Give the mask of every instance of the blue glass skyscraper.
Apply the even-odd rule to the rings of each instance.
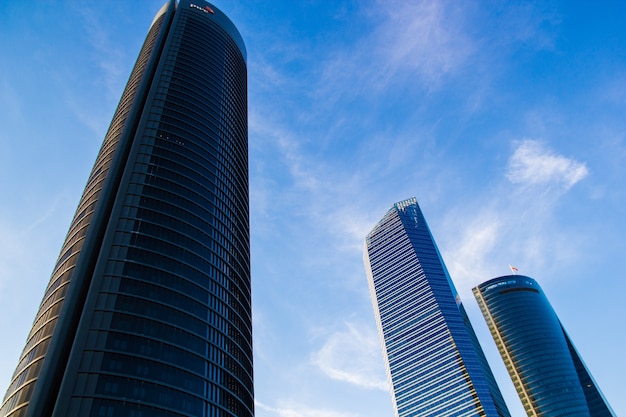
[[[527,276],[509,275],[490,280],[474,288],[473,291],[508,371],[528,416],[537,417],[590,417],[613,417],[614,414],[582,360],[541,288],[535,280]]]
[[[492,416],[506,416],[510,415],[440,254],[415,198],[395,203],[367,236],[365,241],[364,260],[380,336],[382,341],[395,412],[397,417]]]
[[[246,49],[238,30],[220,10],[203,0],[171,0],[157,13],[140,52],[88,180],[18,364],[0,410],[0,416],[23,417],[131,417],[250,417],[254,415],[252,353],[248,180],[247,79]]]

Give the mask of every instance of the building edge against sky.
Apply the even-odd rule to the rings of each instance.
[[[510,416],[509,412],[430,231],[415,198],[395,203],[365,239],[364,262],[384,356],[395,415],[401,417],[416,416]]]
[[[535,280],[529,277],[520,275],[508,275],[489,280],[473,288],[473,292],[511,378],[528,416],[569,417],[573,416],[614,417],[614,413],[595,382],[541,288]]]
[[[237,29],[220,10],[202,0],[169,0],[156,15],[138,57],[86,185],[25,346],[0,409],[0,416],[22,417],[65,416],[248,416],[254,416],[252,353],[248,171],[247,70],[245,45]]]

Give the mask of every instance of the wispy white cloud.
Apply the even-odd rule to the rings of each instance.
[[[67,195],[46,195],[41,198],[33,197],[14,196],[14,200],[20,203],[18,210],[2,208],[0,212],[0,304],[4,312],[0,317],[0,326],[5,334],[10,334],[11,338],[5,338],[4,352],[0,357],[0,391],[4,391],[7,387],[22,347],[21,343],[25,338],[29,330],[41,296],[60,247],[61,240],[71,213],[73,203],[65,204],[69,199]],[[18,342],[9,344],[9,339]],[[25,195],[29,191],[22,190]]]
[[[502,5],[498,12],[498,17],[491,22],[493,31],[497,36],[492,38],[492,42],[497,45],[501,45],[506,47],[510,50],[510,44],[519,44],[537,50],[553,49],[556,35],[556,29],[561,22],[561,18],[553,4],[546,2],[521,2],[517,4],[506,3]]]
[[[444,258],[458,289],[467,296],[471,287],[493,276],[508,273],[507,265],[524,266],[523,272],[530,270],[546,270],[549,264],[559,260],[566,261],[576,255],[578,248],[577,239],[568,239],[555,223],[555,214],[560,198],[577,183],[588,175],[586,164],[558,154],[541,141],[526,139],[517,142],[506,166],[503,178],[484,190],[481,196],[474,196],[466,206],[452,210],[447,217],[446,235],[441,239],[445,246]]]
[[[19,94],[6,76],[3,76],[0,80],[0,103],[2,103],[3,111],[3,115],[2,117],[8,120],[22,122],[24,117],[22,106],[22,101]]]
[[[134,38],[121,47],[117,38],[119,32],[110,31],[107,22],[103,21],[101,10],[86,4],[79,5],[70,5],[66,13],[80,28],[81,37],[76,40],[73,45],[73,56],[54,69],[66,105],[71,114],[100,138],[104,135],[131,69],[132,59],[138,54],[140,45]],[[93,103],[88,105],[83,95],[84,91],[89,91],[99,96],[98,107],[94,107]],[[76,60],[80,60],[82,64],[77,66]]]
[[[371,389],[388,390],[388,385],[383,376],[382,369],[381,348],[379,340],[375,332],[367,328],[357,326],[346,322],[346,329],[333,333],[326,341],[320,350],[312,356],[313,363],[329,377],[333,379],[350,383],[362,387]]]
[[[381,2],[373,9],[384,16],[381,25],[372,37],[377,40],[375,53],[380,61],[385,63],[382,69],[387,74],[392,74],[397,71],[405,70],[418,74],[425,81],[430,82],[437,81],[443,75],[460,68],[475,49],[473,41],[463,30],[463,14],[462,5],[444,2],[425,0],[426,1],[409,2],[403,1]]]
[[[304,406],[288,406],[284,407],[280,406],[276,407],[272,407],[256,401],[255,406],[258,414],[264,416],[268,415],[279,417],[357,417],[357,414],[324,409],[317,409]]]
[[[99,12],[95,9],[82,5],[76,10],[82,20],[83,32],[87,34],[87,38],[93,49],[92,58],[96,60],[96,64],[100,70],[100,74],[110,96],[114,98],[118,97],[127,78],[127,62],[128,58],[121,53],[121,49],[112,42],[109,34],[98,18]]]
[[[271,156],[275,157],[279,156],[279,160],[273,160],[270,165],[281,164],[287,169],[291,178],[297,187],[309,190],[315,190],[319,188],[319,183],[318,174],[314,168],[314,162],[311,158],[307,158],[306,151],[302,149],[306,143],[306,139],[293,133],[291,129],[279,121],[275,120],[269,120],[263,116],[260,112],[252,111],[249,116],[250,118],[250,136],[255,137],[255,142],[251,145],[266,154],[270,153],[267,148],[270,147],[279,153]]]
[[[43,243],[50,243],[46,240],[34,238],[38,234],[51,233],[51,230],[40,229],[42,226],[50,228],[50,221],[58,212],[61,200],[66,196],[57,195],[48,201],[49,205],[43,212],[33,211],[32,207],[25,204],[22,211],[29,214],[3,213],[0,219],[0,290],[6,279],[13,279],[21,273],[30,272],[40,263],[30,261],[26,264],[17,264],[16,260],[28,258],[27,254],[38,253],[37,259],[42,258],[44,251],[32,251],[36,247],[42,250]]]
[[[348,203],[342,202],[343,206],[335,208],[325,216],[327,224],[332,225],[332,233],[336,236],[337,242],[340,247],[353,252],[360,252],[363,248],[363,241],[366,235],[371,229],[377,220],[375,219],[368,219],[364,214],[355,209],[354,205]]]
[[[359,95],[364,92],[368,94],[384,91],[390,85],[401,83],[405,88],[424,87],[428,89],[438,85],[447,74],[453,73],[463,66],[476,50],[476,44],[464,29],[463,22],[465,18],[464,4],[424,0],[411,2],[399,1],[376,1],[364,7],[364,13],[370,21],[371,29],[354,45],[331,52],[332,58],[325,60],[321,78],[317,90],[327,98],[334,97],[340,92],[344,95],[349,92]],[[353,86],[347,89],[347,85]]]
[[[445,261],[455,281],[460,284],[458,290],[465,293],[472,284],[485,279],[493,268],[491,254],[502,237],[503,227],[500,217],[493,212],[486,210],[466,223],[459,236],[455,237],[456,244],[446,257]]]
[[[540,141],[529,139],[525,139],[519,143],[515,151],[509,160],[506,175],[509,181],[515,184],[526,185],[556,185],[567,190],[575,184],[587,176],[589,172],[585,164],[555,153],[548,148]]]

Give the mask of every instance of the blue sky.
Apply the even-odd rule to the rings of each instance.
[[[363,238],[393,203],[416,195],[514,416],[525,415],[470,290],[473,285],[509,272],[509,263],[540,282],[600,387],[618,415],[626,415],[626,399],[623,394],[626,342],[623,264],[626,256],[626,6],[623,1],[376,1],[225,1],[215,2],[238,25],[248,48],[250,169],[256,401],[257,417],[372,417],[393,416],[362,258]],[[141,0],[130,2],[0,2],[0,333],[0,391],[4,394],[97,152],[147,30],[162,1]]]

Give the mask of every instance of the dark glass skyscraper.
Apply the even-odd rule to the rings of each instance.
[[[614,414],[587,369],[541,288],[534,279],[519,275],[509,275],[490,280],[474,288],[473,291],[527,414],[534,417],[584,416],[601,417],[612,417]]]
[[[381,337],[396,416],[402,417],[489,416],[510,416],[506,406],[455,288],[416,200],[412,198],[395,204],[367,236],[365,242],[364,259],[379,331]]]
[[[170,0],[156,15],[99,152],[0,411],[1,416],[111,417],[132,416],[158,417],[173,416],[254,416],[253,398],[249,234],[246,52],[242,38],[230,20],[218,9],[202,0]]]

